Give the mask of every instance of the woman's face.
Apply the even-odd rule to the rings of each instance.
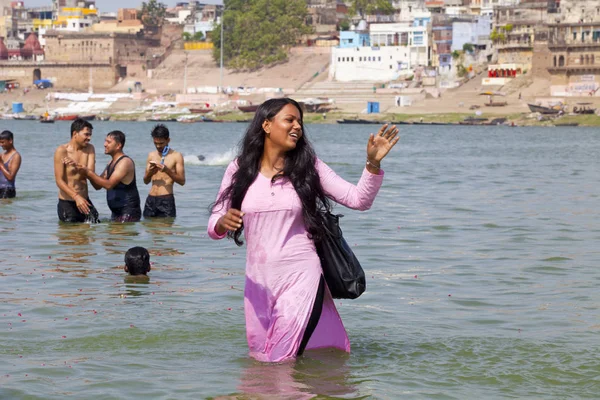
[[[266,142],[271,145],[284,151],[293,150],[303,134],[299,110],[293,104],[287,104],[270,120],[265,120],[263,124],[263,128],[266,134]]]

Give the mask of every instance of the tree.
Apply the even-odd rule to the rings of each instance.
[[[223,60],[225,65],[231,68],[251,70],[281,62],[287,60],[287,53],[289,48],[297,43],[301,36],[312,32],[312,28],[305,23],[308,12],[305,0],[225,0],[225,9],[221,22],[223,26]],[[221,24],[217,24],[213,29],[211,37],[214,44],[213,57],[217,63],[220,59],[221,35]]]
[[[456,60],[460,58],[461,56],[461,52],[457,50],[453,50],[455,51],[452,51],[451,55],[454,60]]]
[[[339,30],[342,31],[348,31],[350,28],[350,21],[347,19],[343,19],[339,24]]]
[[[182,39],[185,41],[190,41],[192,36],[189,32],[184,32],[182,35]]]
[[[204,35],[202,31],[197,31],[193,36],[193,40],[196,41],[202,41],[204,39]]]
[[[354,15],[359,14],[362,19],[365,15],[374,14],[392,14],[395,10],[390,1],[388,0],[351,0],[351,6],[349,12],[350,15]]]
[[[138,19],[140,19],[144,26],[155,27],[162,26],[165,17],[166,11],[166,7],[164,3],[160,3],[156,0],[149,0],[148,3],[142,1],[142,6],[141,10],[138,10]]]
[[[463,50],[464,52],[473,53],[474,49],[474,45],[470,43],[467,43],[463,44]]]
[[[511,24],[506,24],[503,29],[508,33],[510,33],[513,29],[513,25]]]

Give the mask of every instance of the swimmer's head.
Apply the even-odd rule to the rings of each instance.
[[[104,142],[105,153],[110,155],[117,154],[117,152],[122,150],[125,144],[125,134],[120,131],[116,130],[108,133],[106,137],[105,144]]]
[[[13,144],[13,134],[11,131],[5,130],[0,133],[0,146],[6,151],[10,150],[12,148]]]
[[[90,137],[91,137],[91,133],[93,129],[93,127],[91,123],[87,121],[80,118],[76,118],[71,125],[71,136],[72,138],[74,134],[81,132],[89,132]]]
[[[145,275],[151,270],[150,261],[150,256],[148,252],[145,248],[138,246],[129,249],[126,253],[124,258],[125,262],[124,270],[132,275]]]
[[[169,144],[170,140],[170,134],[168,128],[163,124],[157,124],[153,129],[151,133],[155,147],[159,153],[162,153],[165,147]]]

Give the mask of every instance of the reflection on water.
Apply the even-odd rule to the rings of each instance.
[[[53,250],[54,259],[61,263],[56,266],[60,269],[66,267],[70,263],[82,266],[90,263],[90,258],[96,257],[97,253],[89,246],[94,236],[94,231],[89,224],[82,223],[80,224],[72,224],[58,223],[55,235],[59,246]]]
[[[102,242],[106,252],[110,254],[124,254],[121,243],[131,242],[131,238],[139,236],[139,228],[138,223],[131,223],[109,222],[110,223],[103,224],[106,232],[103,236],[104,240]]]
[[[347,353],[333,349],[308,350],[304,356],[294,362],[279,364],[269,364],[250,361],[242,374],[240,383],[238,387],[240,394],[231,397],[237,398],[241,395],[262,398],[285,399],[309,399],[315,396],[349,396],[357,393],[357,388],[350,382],[350,369],[347,364],[349,356]]]

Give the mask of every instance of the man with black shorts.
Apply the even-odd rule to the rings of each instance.
[[[72,163],[92,184],[97,190],[103,188],[107,189],[107,203],[112,213],[111,220],[118,222],[138,222],[141,218],[140,198],[136,183],[135,165],[132,159],[123,153],[123,148],[125,144],[125,133],[116,130],[108,133],[104,142],[105,154],[111,156],[111,160],[100,177],[91,170],[83,165]]]
[[[59,146],[54,153],[54,170],[55,180],[59,190],[57,212],[61,222],[88,222],[95,223],[99,222],[98,213],[88,196],[88,187],[86,177],[70,164],[70,159],[92,171],[95,169],[95,149],[90,143],[93,127],[89,122],[78,118],[71,124],[71,140],[67,143]]]
[[[14,198],[16,195],[15,179],[21,165],[21,156],[14,147],[13,142],[14,138],[12,132],[6,130],[0,133],[0,145],[4,151],[4,153],[0,154],[0,198]]]
[[[174,182],[182,186],[185,184],[185,177],[184,162],[182,154],[174,150],[169,147],[170,137],[168,128],[164,124],[159,124],[154,127],[151,133],[156,150],[149,153],[144,178],[144,184],[153,183],[146,201],[143,214],[144,218],[159,217],[176,217],[176,206],[173,191]]]

